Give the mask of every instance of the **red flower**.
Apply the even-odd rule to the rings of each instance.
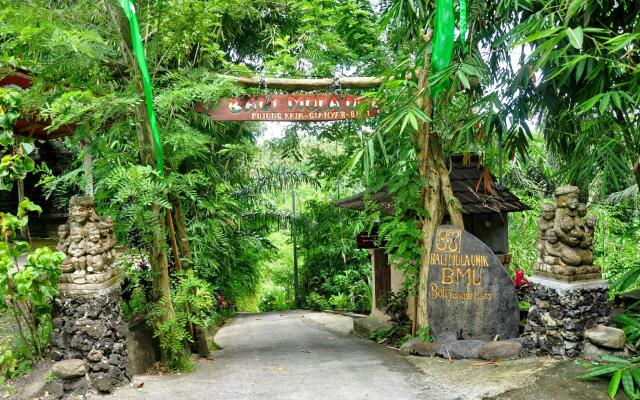
[[[528,286],[529,282],[525,276],[525,271],[520,269],[516,269],[515,272],[514,284],[516,288],[519,288],[523,286]]]

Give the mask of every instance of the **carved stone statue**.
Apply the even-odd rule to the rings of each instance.
[[[564,281],[573,281],[597,279],[601,278],[600,269],[593,264],[593,237],[596,220],[594,216],[587,216],[586,206],[578,201],[579,191],[577,187],[568,185],[557,188],[555,192],[556,205],[546,204],[542,206],[542,214],[539,220],[538,237],[536,245],[537,251],[537,262],[534,269],[536,275]]]
[[[67,286],[75,288],[78,284],[88,288],[91,284],[97,287],[115,277],[115,272],[111,266],[115,258],[115,248],[116,240],[113,231],[113,221],[111,217],[102,218],[97,215],[93,198],[84,196],[75,196],[70,199],[68,222],[58,228],[59,237],[58,250],[64,252],[67,256],[61,267],[62,271],[61,286]]]

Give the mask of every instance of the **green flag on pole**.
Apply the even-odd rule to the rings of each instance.
[[[435,30],[433,41],[432,50],[431,67],[434,74],[443,70],[449,66],[452,58],[455,40],[455,19],[454,6],[455,0],[437,0],[436,5],[434,26]],[[466,52],[465,40],[467,28],[467,13],[466,0],[459,0],[459,16],[460,40],[463,52]],[[432,95],[435,96],[446,86],[448,79],[444,79],[436,86],[432,88]]]
[[[142,77],[145,96],[145,101],[153,139],[156,158],[156,167],[161,176],[164,176],[164,163],[163,150],[156,119],[153,102],[152,88],[143,46],[142,39],[140,33],[134,5],[130,0],[118,0],[118,1],[129,21],[134,55],[135,55]]]

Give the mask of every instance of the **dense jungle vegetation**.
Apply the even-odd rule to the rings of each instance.
[[[165,163],[163,175],[156,171],[143,92],[126,20],[116,0],[0,0],[0,76],[21,69],[34,78],[30,89],[0,88],[0,133],[2,190],[30,174],[39,176],[41,189],[63,203],[86,190],[88,173],[82,162],[87,151],[92,155],[92,180],[99,214],[114,217],[118,242],[126,251],[117,262],[127,278],[129,295],[122,306],[128,318],[146,318],[160,339],[167,369],[188,369],[189,323],[205,329],[235,311],[282,310],[296,307],[293,279],[293,236],[299,255],[299,307],[367,312],[371,301],[369,253],[356,247],[354,237],[380,219],[380,235],[407,276],[406,289],[423,297],[424,270],[434,229],[447,213],[455,225],[461,222],[460,208],[448,185],[448,157],[453,154],[476,154],[500,181],[533,209],[510,217],[512,269],[532,270],[540,205],[552,200],[554,187],[568,183],[578,185],[590,211],[598,216],[595,257],[612,286],[611,295],[635,289],[640,275],[640,51],[640,31],[638,3],[600,0],[489,1],[468,3],[466,37],[457,37],[449,63],[433,65],[434,2],[398,0],[183,0],[138,1],[136,10],[150,71]],[[352,121],[283,125],[278,137],[263,137],[267,125],[254,122],[213,122],[193,108],[196,103],[215,104],[223,97],[279,92],[275,89],[242,87],[220,77],[221,73],[240,76],[277,77],[319,77],[372,76],[384,78],[380,87],[372,91],[333,89],[373,99],[380,108],[379,117]],[[1,214],[4,241],[0,249],[0,290],[4,315],[23,319],[32,329],[17,337],[0,338],[0,380],[17,376],[42,355],[50,328],[50,302],[55,294],[55,267],[62,262],[59,253],[41,249],[31,251],[19,235],[28,212],[37,212],[37,206],[26,202],[15,215]],[[54,129],[67,124],[75,126],[74,136],[56,140],[77,158],[62,175],[32,162],[29,139],[14,137],[11,127],[17,118],[36,111]],[[378,190],[386,184],[396,203],[396,214],[382,217],[375,209],[360,213],[335,207],[331,202],[366,189]],[[30,250],[30,273],[15,273],[16,259]],[[172,249],[167,220],[175,226],[177,251]],[[16,291],[12,283],[25,284],[34,291]],[[419,325],[426,326],[426,310],[420,311]],[[296,216],[292,212],[292,192],[296,192]]]

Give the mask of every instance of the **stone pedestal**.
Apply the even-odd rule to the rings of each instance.
[[[128,325],[123,319],[120,304],[120,288],[117,279],[111,279],[111,286],[95,290],[84,288],[85,285],[78,285],[74,288],[62,284],[60,296],[55,301],[54,309],[53,330],[51,336],[51,357],[54,361],[73,360],[77,363],[84,363],[84,373],[80,376],[58,376],[64,385],[64,391],[67,395],[72,392],[76,394],[81,394],[91,388],[104,393],[110,392],[124,381],[130,378],[127,372],[127,335]]]
[[[569,283],[534,275],[530,280],[532,285],[532,301],[524,333],[525,339],[523,345],[527,354],[534,355],[550,355],[562,357],[576,357],[580,355],[584,346],[584,331],[598,324],[609,324],[608,287],[607,281],[602,280],[582,281]]]

